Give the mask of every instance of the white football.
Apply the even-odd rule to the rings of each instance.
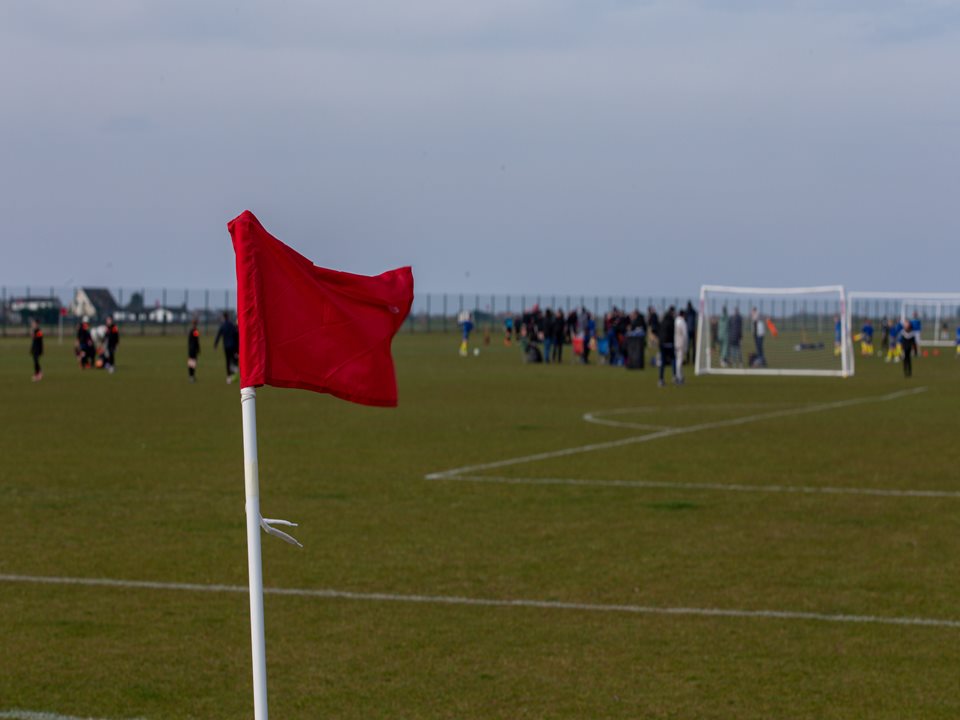
[[[479,348],[475,348],[473,352],[474,356],[479,356],[480,352],[480,350]]]

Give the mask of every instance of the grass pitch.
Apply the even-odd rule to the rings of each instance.
[[[518,348],[482,347],[480,357],[458,358],[454,335],[403,335],[394,342],[402,405],[396,410],[369,409],[306,392],[263,388],[257,396],[263,513],[297,521],[302,551],[264,536],[264,576],[267,587],[649,608],[808,613],[834,618],[696,615],[267,595],[266,614],[270,707],[277,718],[955,718],[960,716],[960,627],[846,621],[840,615],[960,622],[960,481],[955,436],[960,365],[951,352],[918,360],[909,382],[898,367],[859,357],[854,379],[689,377],[686,387],[657,389],[653,370],[522,365]],[[187,384],[185,338],[126,338],[119,348],[117,374],[77,370],[69,346],[48,341],[44,381],[31,385],[28,340],[0,341],[0,574],[236,585],[247,583],[239,387],[224,384],[222,356],[205,344],[196,385]],[[252,716],[247,599],[243,594],[121,587],[80,587],[0,580],[0,713],[18,709],[94,718],[236,718]],[[613,441],[697,424],[712,427],[616,446]],[[528,460],[427,480],[426,475],[517,458]],[[948,491],[944,495],[865,494],[860,491]],[[846,400],[865,402],[800,413],[803,408]],[[889,394],[920,386],[927,391],[883,400]],[[591,445],[597,449],[560,455],[556,451]],[[614,424],[585,423],[585,412]]]

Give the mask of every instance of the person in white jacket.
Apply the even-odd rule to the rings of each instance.
[[[678,385],[684,383],[683,370],[683,360],[685,356],[689,339],[688,332],[688,328],[685,317],[686,312],[682,309],[678,314],[675,321],[674,332],[674,350],[675,354],[674,365],[674,370],[675,380]]]

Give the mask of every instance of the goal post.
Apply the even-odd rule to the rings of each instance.
[[[881,336],[883,322],[891,323],[905,323],[913,321],[919,324],[919,346],[950,347],[956,345],[956,331],[960,324],[960,293],[909,291],[900,292],[880,291],[851,291],[848,295],[848,325],[854,335],[869,323],[875,327],[877,335]]]
[[[701,286],[695,357],[696,375],[711,374],[725,375],[824,376],[846,377],[854,374],[853,354],[847,338],[849,321],[844,288],[840,285],[784,288],[767,288],[713,285]]]

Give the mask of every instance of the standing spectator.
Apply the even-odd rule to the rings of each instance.
[[[764,352],[765,327],[763,319],[756,307],[751,310],[751,320],[756,354],[751,363],[751,367],[766,367],[766,362]]]
[[[730,319],[729,325],[728,338],[730,347],[729,350],[730,355],[729,360],[730,364],[740,368],[743,365],[741,344],[743,335],[743,319],[740,313],[739,307],[735,307],[734,312]]]
[[[908,378],[912,376],[912,357],[916,351],[916,341],[917,335],[912,325],[908,321],[904,326],[900,334],[900,344],[903,355],[903,369],[904,377]]]
[[[592,315],[588,312],[586,308],[581,308],[579,330],[583,340],[583,347],[582,362],[589,365],[589,356],[591,348],[591,342],[594,336],[596,325]]]
[[[635,309],[631,314],[628,335],[634,339],[628,343],[628,348],[632,346],[634,355],[627,358],[628,367],[635,369],[644,369],[645,361],[645,353],[647,328],[646,321],[643,314],[639,310]]]
[[[543,347],[544,363],[548,364],[551,362],[553,345],[555,338],[555,319],[551,309],[547,308],[544,313],[541,328],[539,333],[543,343]]]
[[[214,342],[214,349],[216,349],[222,337],[226,366],[226,383],[231,384],[239,368],[239,331],[237,325],[232,322],[228,312],[223,312],[223,321],[220,326]]]
[[[684,317],[688,330],[688,340],[686,352],[686,362],[689,364],[695,361],[696,336],[697,330],[697,312],[693,307],[692,302],[688,301]]]
[[[674,379],[677,384],[683,384],[684,380],[683,369],[684,360],[689,340],[688,328],[685,316],[687,311],[681,310],[675,321],[674,336],[674,351],[675,355],[674,368]]]
[[[111,375],[115,370],[115,357],[116,349],[119,343],[119,330],[112,317],[108,316],[105,323],[106,331],[104,339],[105,356],[104,361],[104,365]]]
[[[558,309],[554,319],[553,338],[553,361],[558,364],[562,364],[563,346],[567,340],[567,327],[565,317],[562,309]]]
[[[722,309],[722,313],[717,325],[717,337],[720,348],[720,366],[724,368],[728,367],[730,363],[730,347],[729,340],[730,318],[725,304]]]
[[[664,374],[665,368],[669,363],[673,374],[675,383],[677,381],[674,349],[675,333],[675,327],[674,308],[671,306],[664,315],[659,325],[659,355],[660,361],[658,382],[658,386],[663,387],[665,384]]]
[[[200,353],[200,346],[198,324],[197,318],[194,318],[188,336],[188,362],[187,360],[189,382],[194,383],[196,379],[197,358]]]
[[[32,318],[31,323],[31,333],[32,337],[31,346],[31,353],[34,365],[34,373],[31,381],[36,382],[42,380],[42,371],[39,360],[43,353],[43,333],[37,318]]]

